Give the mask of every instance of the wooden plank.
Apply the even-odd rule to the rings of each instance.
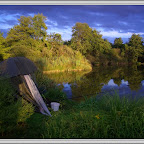
[[[47,115],[51,116],[51,115],[48,109],[41,96],[35,84],[29,75],[24,75],[24,77],[28,86],[31,93],[33,97],[39,106],[40,110],[41,113]]]

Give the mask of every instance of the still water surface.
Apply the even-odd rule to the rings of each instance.
[[[121,96],[130,96],[139,98],[140,97],[144,96],[144,67],[138,67],[135,65],[131,66],[127,66],[111,67],[95,67],[93,71],[89,72],[81,71],[83,72],[64,72],[48,74],[47,76],[51,79],[55,81],[60,89],[64,92],[65,92],[68,98],[71,99],[79,101],[84,99],[84,96],[92,97],[90,96],[94,95],[98,95],[118,93],[120,97]]]

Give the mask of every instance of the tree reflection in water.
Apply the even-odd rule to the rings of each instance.
[[[96,67],[90,72],[80,71],[82,72],[65,72],[48,74],[48,77],[56,82],[59,86],[68,96],[68,98],[73,98],[71,99],[77,98],[77,100],[81,100],[83,96],[90,96],[104,91],[108,91],[112,89],[120,89],[120,93],[122,93],[122,90],[126,89],[130,91],[139,91],[143,88],[144,89],[141,82],[144,80],[144,67],[139,67],[135,65],[131,65],[133,66],[121,66],[109,67],[111,66],[103,67]]]

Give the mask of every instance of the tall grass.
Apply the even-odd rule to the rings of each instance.
[[[61,72],[61,70],[65,71],[72,70],[88,70],[92,69],[91,65],[88,61],[80,52],[72,50],[71,48],[64,46],[60,47],[59,46],[57,51],[50,51],[49,54],[50,55],[44,56],[40,58],[36,61],[37,66],[44,71],[56,70],[60,70]]]
[[[117,95],[112,96],[108,95],[106,95],[99,99],[95,98],[91,98],[75,106],[70,110],[69,111],[59,112],[46,122],[46,125],[47,129],[44,133],[44,138],[143,138],[144,134],[144,107],[143,102],[144,104],[144,100],[143,98],[139,100],[132,100],[128,99],[125,97],[121,98]]]

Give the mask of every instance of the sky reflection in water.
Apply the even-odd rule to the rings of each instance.
[[[141,82],[142,84],[141,88],[138,90],[131,90],[128,84],[128,81],[121,80],[121,83],[119,87],[117,84],[115,84],[113,79],[110,79],[108,83],[103,85],[103,86],[100,93],[98,94],[100,95],[105,93],[114,94],[115,92],[119,94],[119,96],[122,96],[131,94],[132,97],[136,96],[139,97],[143,96],[144,92],[144,80]],[[71,84],[67,83],[63,83],[63,87],[64,87],[62,91],[66,93],[68,99],[72,99],[73,96],[72,91]]]

